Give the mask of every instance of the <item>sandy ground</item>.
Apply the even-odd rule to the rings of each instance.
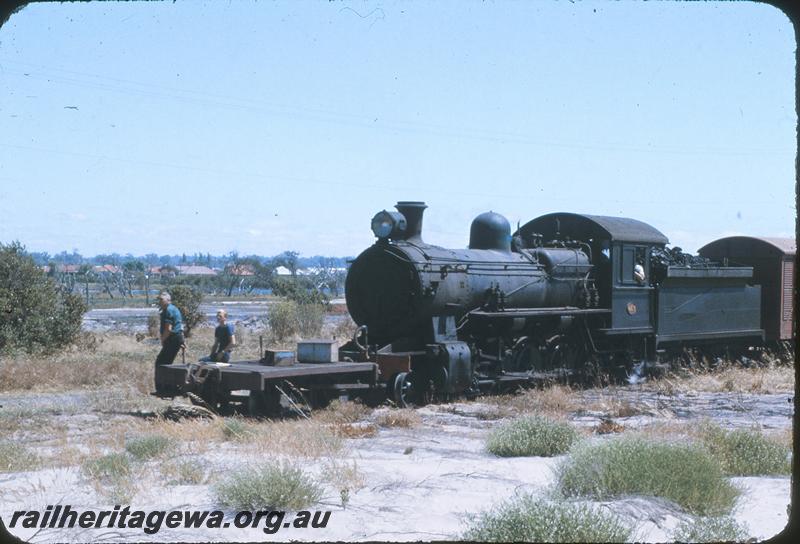
[[[498,458],[484,450],[484,438],[497,421],[483,419],[492,405],[481,401],[429,406],[417,410],[423,422],[415,428],[381,428],[375,437],[348,439],[342,461],[355,462],[365,481],[365,487],[353,493],[345,509],[337,491],[327,487],[318,509],[332,512],[326,529],[283,529],[271,536],[260,529],[163,529],[152,536],[135,529],[11,530],[18,536],[38,542],[69,541],[284,541],[293,540],[368,541],[381,540],[404,541],[454,539],[464,530],[467,514],[481,511],[522,491],[546,495],[551,492],[555,468],[563,458]],[[700,393],[665,397],[633,387],[614,389],[613,396],[637,402],[641,409],[636,415],[614,419],[629,429],[655,422],[687,425],[707,417],[729,427],[760,425],[765,429],[785,429],[791,426],[792,407],[787,394],[749,395],[730,393]],[[19,473],[0,473],[0,514],[7,523],[13,510],[43,508],[49,504],[71,504],[74,509],[111,509],[108,500],[97,494],[76,466]],[[789,477],[749,477],[731,479],[743,491],[733,515],[748,526],[750,535],[761,540],[779,533],[787,524],[787,506],[791,498]],[[636,540],[651,542],[667,541],[672,530],[690,516],[673,504],[658,498],[633,496],[597,504],[637,526]],[[113,424],[112,416],[86,411],[86,393],[76,392],[57,395],[0,395],[2,407],[31,407],[45,403],[63,408],[57,417],[79,444],[81,433],[101,423]],[[142,509],[218,509],[210,485],[168,485],[157,480],[134,497],[131,507]],[[226,442],[196,457],[216,472],[250,463],[270,462],[268,452],[250,454],[235,443]],[[34,429],[19,429],[14,436],[43,451],[48,447],[47,437],[38,437]],[[588,411],[572,418],[576,425],[590,427],[597,425],[601,414]],[[304,466],[312,473],[324,470],[323,462],[311,460]],[[587,402],[610,392],[590,390],[583,393]],[[234,513],[226,511],[226,521],[232,521]],[[369,416],[373,421],[385,407]],[[593,435],[590,440],[608,439]]]

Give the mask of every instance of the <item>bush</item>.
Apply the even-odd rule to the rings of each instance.
[[[689,443],[669,443],[624,436],[601,443],[578,448],[558,469],[557,480],[558,489],[566,496],[590,496],[601,500],[632,494],[659,496],[673,501],[688,511],[700,515],[716,515],[730,512],[740,492],[726,478],[718,462],[701,446]]]
[[[39,465],[40,460],[37,455],[24,446],[13,442],[5,441],[0,441],[0,473],[7,472],[17,472],[36,469]]]
[[[25,254],[24,247],[17,243],[6,245],[0,244],[0,352],[18,349],[31,353],[52,353],[73,343],[80,333],[82,320],[86,307],[81,297],[64,291],[35,264],[32,258]]]
[[[147,320],[147,333],[149,337],[154,338],[160,338],[160,317],[158,313],[153,314],[149,314]]]
[[[281,341],[285,340],[293,336],[297,331],[297,304],[291,301],[282,301],[277,303],[270,305],[267,317],[268,325],[276,340]]]
[[[327,296],[316,287],[310,278],[303,276],[298,276],[291,278],[284,278],[275,276],[271,281],[273,293],[277,296],[283,297],[298,304],[321,304],[326,305],[329,301]]]
[[[199,309],[203,296],[202,292],[194,288],[183,285],[176,285],[169,289],[172,302],[179,310],[183,319],[184,333],[185,337],[190,337],[192,329],[206,320],[205,316]]]
[[[559,501],[555,502],[548,502],[529,495],[524,495],[508,501],[495,508],[477,515],[470,521],[470,526],[462,536],[463,540],[494,542],[623,542],[631,538],[632,530],[611,514],[585,505]]]
[[[252,510],[275,509],[296,511],[315,504],[322,497],[322,490],[319,484],[297,466],[289,463],[248,468],[232,474],[215,488],[218,501],[223,505],[240,510]]]
[[[136,460],[148,460],[159,456],[165,453],[168,448],[172,443],[172,440],[166,436],[153,434],[155,435],[146,435],[133,438],[126,441],[125,447],[127,452]]]
[[[672,540],[678,542],[710,543],[715,542],[741,542],[747,540],[749,536],[747,527],[729,516],[718,517],[697,518],[693,520],[682,522],[671,535]]]
[[[740,429],[728,431],[715,424],[705,424],[700,431],[701,439],[713,456],[717,458],[726,474],[738,476],[775,475],[786,475],[791,474],[790,451],[779,443],[766,437],[760,432],[753,430]]]
[[[314,302],[298,304],[296,310],[297,328],[299,333],[302,338],[309,338],[318,337],[321,332],[326,312],[326,308],[323,304]]]
[[[569,423],[558,422],[539,416],[527,416],[510,421],[493,430],[488,437],[486,446],[488,451],[496,455],[504,457],[527,456],[552,456],[566,453],[578,439],[578,433]]]

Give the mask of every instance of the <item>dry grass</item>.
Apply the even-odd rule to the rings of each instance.
[[[336,340],[338,345],[340,346],[351,340],[357,328],[356,324],[349,315],[344,315],[332,328],[329,332],[331,337]]]
[[[421,424],[422,419],[416,411],[409,409],[391,409],[379,414],[376,421],[381,427],[394,427],[407,428],[416,427]]]
[[[0,441],[0,473],[7,472],[17,472],[30,470],[34,470],[40,466],[41,462],[39,456],[23,445],[12,442],[4,441]]]
[[[602,419],[599,425],[593,428],[593,432],[597,434],[607,434],[620,433],[625,431],[627,429],[622,425],[617,423],[610,419]]]
[[[677,392],[695,391],[702,392],[726,392],[757,393],[764,394],[793,392],[795,387],[794,372],[794,367],[772,364],[762,367],[755,367],[747,368],[733,364],[725,364],[713,369],[705,370],[688,370],[684,369],[657,379],[644,383],[643,387],[654,390],[666,395],[672,395]]]
[[[332,433],[341,438],[367,438],[374,437],[378,432],[378,426],[371,423],[356,423],[352,424],[335,424],[328,427]]]
[[[104,387],[121,384],[130,384],[143,393],[152,390],[153,364],[159,348],[153,344],[138,343],[133,335],[110,334],[97,336],[97,348],[93,351],[72,349],[55,355],[47,356],[32,356],[24,354],[17,354],[0,360],[0,391],[34,390],[38,391]]]
[[[581,411],[598,412],[602,413],[605,417],[614,418],[622,418],[645,414],[651,414],[652,409],[643,403],[622,399],[612,391],[609,393],[601,393],[599,398],[590,400],[582,403]]]
[[[334,488],[339,494],[342,507],[346,508],[350,500],[352,493],[356,492],[361,489],[366,485],[366,480],[364,476],[360,471],[355,460],[351,463],[333,458],[326,463],[323,470],[324,480]]]
[[[370,408],[359,402],[351,401],[342,401],[335,399],[323,410],[318,411],[313,414],[313,418],[317,421],[325,423],[336,424],[345,424],[354,423],[366,419],[372,411]]]
[[[209,475],[206,467],[201,459],[182,459],[171,461],[160,466],[160,474],[167,480],[167,484],[172,485],[199,485],[207,482]]]
[[[295,420],[273,421],[267,421],[251,423],[253,432],[252,436],[245,444],[245,448],[261,453],[265,452],[310,458],[323,458],[333,456],[341,452],[344,446],[343,440],[328,425],[312,420]]]
[[[567,385],[556,384],[543,389],[528,389],[516,394],[485,398],[485,402],[495,408],[489,415],[498,415],[505,417],[529,413],[547,414],[556,417],[566,417],[570,412],[574,412],[582,407],[577,392]]]

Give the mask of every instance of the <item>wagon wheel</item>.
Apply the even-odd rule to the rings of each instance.
[[[403,408],[410,407],[413,403],[413,385],[410,379],[410,373],[402,372],[395,376],[392,387],[392,399],[398,407]]]

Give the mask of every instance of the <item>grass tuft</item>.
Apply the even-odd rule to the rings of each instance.
[[[83,471],[92,481],[97,491],[108,498],[113,504],[121,504],[130,503],[136,493],[136,487],[133,476],[133,469],[129,455],[122,453],[111,453],[98,458],[85,461],[82,466]]]
[[[285,509],[295,511],[311,506],[321,498],[322,488],[317,482],[296,465],[288,463],[281,463],[264,466],[247,468],[233,473],[215,487],[215,492],[218,500],[222,505],[240,510]]]
[[[416,411],[409,409],[390,409],[389,411],[381,413],[377,418],[378,425],[385,427],[395,427],[406,428],[417,427],[421,422],[421,418]]]
[[[206,470],[202,463],[202,460],[179,460],[162,467],[162,474],[168,478],[168,483],[174,485],[198,485],[205,482],[207,474]]]
[[[247,441],[255,437],[257,434],[253,425],[238,418],[224,418],[221,423],[221,429],[223,436],[226,440]]]
[[[734,476],[783,475],[791,474],[790,450],[777,441],[764,436],[760,431],[746,429],[726,430],[714,423],[707,423],[700,428],[700,439],[714,457],[718,459],[725,473]]]
[[[573,426],[565,422],[559,422],[539,416],[526,416],[508,422],[493,430],[488,437],[486,447],[489,452],[502,457],[531,456],[543,456],[548,457],[566,453],[578,439],[578,433]]]
[[[602,500],[629,494],[659,496],[673,501],[691,513],[702,515],[717,515],[730,512],[740,492],[726,478],[718,462],[702,446],[689,443],[672,443],[650,440],[634,436],[623,436],[602,443],[580,447],[558,468],[557,481],[558,488],[564,496],[587,496]]]
[[[150,434],[132,438],[126,441],[125,448],[128,453],[136,460],[143,461],[155,458],[164,454],[173,442],[169,437],[157,434]]]
[[[632,530],[610,513],[584,505],[560,501],[548,502],[530,495],[524,495],[503,503],[499,506],[473,517],[468,528],[462,536],[463,540],[491,542],[624,542],[631,538]]]
[[[0,443],[0,473],[5,472],[19,472],[23,471],[34,470],[40,466],[40,459],[36,454],[23,445],[8,441],[2,440]]]
[[[110,480],[123,477],[129,477],[132,472],[131,468],[130,457],[123,453],[111,453],[98,458],[85,461],[82,466],[84,472],[91,478],[98,481]]]
[[[738,522],[730,516],[720,517],[703,517],[681,523],[674,531],[671,536],[672,540],[678,542],[712,543],[717,542],[741,542],[749,539],[749,533],[746,525]]]
[[[350,401],[342,401],[335,399],[323,410],[319,411],[314,414],[314,419],[321,422],[337,424],[354,423],[364,419],[371,413],[371,409],[360,402]]]

